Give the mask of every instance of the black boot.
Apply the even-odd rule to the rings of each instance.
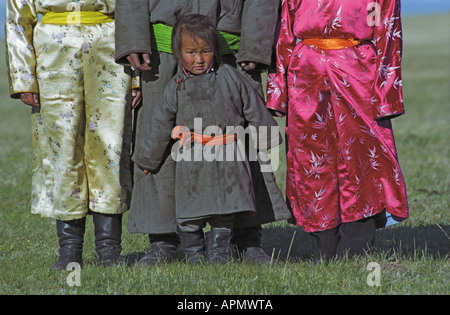
[[[93,217],[95,240],[95,249],[99,259],[99,263],[105,267],[117,265],[122,262],[122,258],[120,254],[122,250],[121,244],[122,224],[122,214],[109,214],[93,213]]]
[[[203,230],[201,229],[197,231],[193,232],[186,232],[182,231],[177,227],[177,233],[179,237],[181,246],[188,262],[192,264],[196,264],[202,262],[206,260],[205,251],[205,244]]]
[[[179,243],[178,236],[174,233],[169,233],[167,234],[154,235],[150,234],[149,236],[150,246],[144,257],[139,260],[136,264],[136,266],[141,267],[145,267],[175,260],[177,256],[177,250]]]
[[[65,270],[68,264],[73,262],[78,263],[81,267],[82,261],[83,242],[85,230],[85,218],[75,220],[65,221],[56,220],[57,234],[59,238],[59,256],[58,260],[51,270]]]
[[[375,217],[370,217],[365,219],[360,220],[341,224],[340,229],[340,233],[341,239],[338,246],[337,251],[337,257],[343,257],[346,255],[349,257],[365,255],[373,245],[375,238],[376,228],[375,221]]]
[[[315,260],[323,260],[328,261],[336,257],[336,251],[340,241],[339,225],[338,227],[322,231],[314,232],[309,233],[311,238],[313,251],[313,256]]]
[[[232,234],[232,238],[231,242],[236,245],[239,257],[241,257],[243,261],[247,262],[265,264],[270,264],[272,261],[271,257],[266,254],[261,246],[262,227],[260,225],[258,226],[243,228],[237,228],[233,229]]]
[[[225,264],[229,262],[230,258],[230,250],[229,252],[231,231],[232,230],[224,228],[214,228],[205,234],[206,240],[206,248],[207,260],[214,263]]]

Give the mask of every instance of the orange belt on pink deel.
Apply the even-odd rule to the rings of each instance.
[[[332,50],[343,49],[349,47],[353,47],[358,45],[362,42],[358,40],[350,38],[311,38],[307,39],[303,39],[302,42],[303,44],[314,46],[324,50]]]

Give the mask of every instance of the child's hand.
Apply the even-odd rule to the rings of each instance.
[[[142,100],[142,93],[141,89],[133,89],[132,92],[132,103],[131,105],[134,110],[141,102]]]
[[[144,169],[144,168],[138,165],[139,169],[143,171],[144,175],[146,175],[150,173],[151,172],[147,169]]]
[[[256,69],[257,64],[253,62],[243,61],[245,62],[241,62],[240,66],[246,71],[248,72],[252,71]]]
[[[151,70],[150,65],[150,55],[145,53],[140,55],[136,53],[132,53],[127,56],[127,59],[131,65],[134,69],[135,70],[145,71],[149,71]],[[143,63],[141,63],[141,62],[141,57],[143,61]]]
[[[35,107],[39,107],[40,105],[39,98],[39,94],[35,93],[28,92],[24,92],[20,94],[20,98],[23,103],[27,105]]]

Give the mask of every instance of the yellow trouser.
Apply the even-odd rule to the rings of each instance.
[[[101,213],[118,214],[127,211],[126,198],[131,189],[130,160],[129,144],[131,137],[131,109],[129,105],[131,88],[131,79],[122,66],[114,63],[114,21],[100,24],[62,25],[38,23],[34,31],[34,46],[37,58],[37,75],[41,107],[40,112],[32,114],[33,134],[32,212],[62,220],[70,220],[84,217],[89,210]]]

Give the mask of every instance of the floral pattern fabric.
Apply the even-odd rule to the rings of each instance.
[[[129,150],[131,119],[129,102],[131,87],[131,77],[124,71],[124,67],[114,62],[114,23],[61,25],[38,23],[38,15],[48,11],[64,12],[74,6],[75,10],[91,10],[114,15],[114,1],[30,1],[8,0],[8,6],[6,34],[11,97],[18,97],[21,92],[39,93],[41,108],[33,110],[32,121],[33,134],[32,213],[63,220],[77,219],[85,216],[89,210],[101,213],[119,214],[127,211],[127,200],[131,191],[130,154]]]
[[[308,0],[283,0],[282,4],[279,34],[276,46],[277,67],[274,72],[269,74],[267,107],[287,115],[286,137],[288,146],[287,155],[287,184],[286,193],[297,223],[308,232],[320,231],[335,227],[344,222],[350,222],[374,215],[386,209],[387,216],[398,221],[408,217],[408,208],[404,180],[398,161],[390,119],[404,113],[401,79],[401,64],[402,46],[400,8],[400,0],[382,1]],[[331,50],[327,50],[301,43],[303,39],[328,39],[343,38],[356,39],[361,43],[353,47]],[[383,221],[384,225],[393,220]]]

